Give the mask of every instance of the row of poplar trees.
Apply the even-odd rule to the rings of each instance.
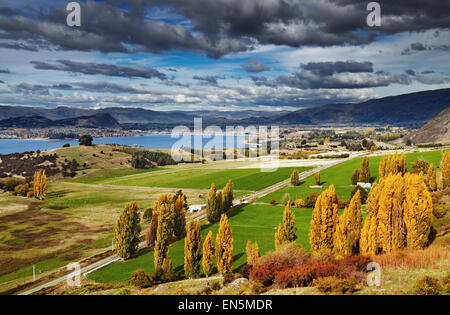
[[[34,179],[33,192],[36,199],[42,200],[46,198],[47,190],[47,178],[45,170],[39,170],[34,173]]]
[[[324,250],[333,252],[337,255],[349,255],[361,253],[362,255],[369,256],[404,248],[422,249],[428,245],[431,228],[432,212],[432,200],[427,183],[427,176],[422,173],[408,173],[404,154],[400,157],[396,154],[389,157],[383,158],[379,166],[380,180],[378,184],[374,184],[369,194],[366,219],[363,223],[361,208],[360,191],[356,192],[342,215],[338,216],[338,198],[333,184],[319,196],[316,202],[310,225],[310,236],[311,251],[316,252]],[[441,166],[443,179],[442,187],[448,187],[446,180],[449,176],[450,154],[448,150],[444,155]],[[364,168],[369,162],[363,162]]]
[[[185,240],[185,249],[184,268],[186,277],[193,278],[200,275],[200,265],[202,265],[204,275],[208,276],[212,274],[214,261],[216,259],[217,270],[223,275],[231,272],[233,268],[233,238],[231,229],[228,223],[228,215],[222,214],[219,225],[219,230],[214,244],[212,230],[208,233],[202,246],[202,242],[200,222],[196,220],[195,224],[191,219],[187,227],[187,232]]]
[[[233,192],[234,185],[231,179],[230,179],[222,190],[217,191],[215,184],[212,184],[206,200],[206,212],[208,221],[212,223],[214,222],[218,222],[222,215],[232,208],[234,199]]]

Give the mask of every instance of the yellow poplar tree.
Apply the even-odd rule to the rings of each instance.
[[[334,235],[338,219],[338,197],[335,191],[334,185],[329,185],[331,186],[319,196],[317,200],[314,208],[310,225],[310,231],[309,238],[310,236],[311,251],[316,252],[322,250],[327,250],[331,251],[333,248]]]
[[[168,248],[170,239],[172,235],[172,226],[171,220],[173,220],[171,211],[170,204],[166,203],[162,203],[159,208],[158,223],[155,243],[154,250],[154,264],[155,274],[158,274],[159,271],[161,271],[164,261],[167,256]]]
[[[258,243],[257,242],[253,243],[249,240],[248,239],[246,246],[247,264],[250,266],[254,266],[259,258],[260,256]]]
[[[389,157],[383,157],[380,162],[379,167],[379,178],[380,180],[386,176],[386,172],[388,168],[389,161]]]
[[[208,277],[210,274],[211,276],[213,265],[215,253],[214,255],[214,244],[212,231],[209,231],[207,235],[203,244],[203,250],[202,261],[203,273]]]
[[[134,255],[138,248],[138,245],[140,241],[139,237],[141,230],[140,223],[139,204],[136,202],[131,202],[126,204],[122,212],[117,220],[115,224],[114,237],[114,245],[117,255],[122,258],[127,259]]]
[[[216,238],[215,250],[215,254],[217,262],[217,267],[219,272],[223,275],[228,273],[232,271],[233,265],[233,241],[232,232],[228,223],[228,217],[224,214],[222,214],[219,225],[219,229],[218,234]]]
[[[333,251],[338,255],[351,255],[359,253],[359,243],[361,234],[362,224],[362,219],[361,204],[360,191],[358,190],[354,195],[351,200],[348,208],[345,209],[343,215],[340,216],[339,219],[334,237],[334,246]]]
[[[35,172],[34,177],[33,190],[35,198],[42,200],[46,198],[47,186],[47,177],[45,171],[46,170],[39,170]]]
[[[405,190],[404,213],[404,217],[407,234],[407,248],[422,249],[427,245],[429,234],[431,229],[432,211],[432,199],[430,194],[428,191],[421,174],[405,174]]]
[[[374,184],[369,194],[368,201],[368,205],[366,208],[366,216],[361,233],[360,244],[360,253],[365,256],[371,256],[376,255],[379,251],[379,242],[377,237],[378,221],[378,212],[380,197],[381,189],[385,179],[381,179],[380,184]]]
[[[399,249],[404,248],[406,244],[406,229],[403,218],[404,186],[404,181],[401,172],[395,175],[391,174],[386,177],[381,188],[377,217],[378,222],[377,233],[377,237],[379,241],[379,245],[382,252],[388,252]]]
[[[442,176],[442,183],[443,189],[450,187],[450,151],[445,151],[441,162]]]
[[[198,221],[194,224],[193,220],[190,220],[187,228],[185,240],[185,251],[184,268],[186,277],[191,278],[196,276],[200,273],[201,253],[202,247],[200,222]]]
[[[174,204],[174,233],[177,238],[181,237],[185,234],[186,224],[186,217],[185,198],[185,194],[180,194]]]
[[[433,163],[430,163],[425,179],[426,181],[426,185],[430,191],[435,191],[437,190],[436,175],[436,171],[434,167]]]
[[[321,174],[320,171],[315,174],[315,179],[316,185],[320,185],[321,182],[320,177]]]
[[[295,214],[291,210],[291,206],[289,202],[285,207],[283,214],[283,222],[279,224],[277,232],[275,234],[275,248],[279,250],[280,246],[286,243],[294,242],[297,238],[296,232],[297,228],[295,226]]]

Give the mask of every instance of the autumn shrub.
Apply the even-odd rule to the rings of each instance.
[[[26,196],[29,190],[29,188],[28,184],[22,184],[14,187],[14,195]]]
[[[429,276],[426,276],[422,278],[418,280],[417,280],[414,286],[414,293],[418,295],[439,295],[442,289],[442,288],[438,280],[434,278]]]
[[[294,204],[296,208],[303,208],[305,205],[305,201],[302,199],[299,199],[295,200]]]
[[[271,205],[275,205],[276,203],[276,201],[272,199],[270,202]]]
[[[320,194],[317,192],[311,192],[305,199],[305,207],[308,208],[314,208],[316,201]]]
[[[271,252],[260,258],[257,263],[252,269],[250,275],[250,279],[268,286],[272,284],[275,278],[277,272],[291,267],[304,265],[309,259],[309,254],[300,246],[291,243],[274,252]]]
[[[151,281],[150,276],[146,273],[144,269],[138,269],[132,273],[131,279],[129,281],[130,284],[136,287],[143,288],[148,287],[151,285]]]
[[[341,293],[343,294],[348,293],[352,293],[356,291],[358,283],[358,281],[354,279],[344,279],[333,276],[328,276],[330,277],[325,277],[314,280],[313,285],[322,293]]]
[[[310,262],[302,266],[296,266],[291,268],[287,268],[283,270],[278,272],[275,277],[274,283],[280,288],[297,287],[302,287],[309,286],[313,281],[318,278],[330,276],[335,276],[339,274],[339,269],[337,265],[326,263],[324,264],[320,263]]]

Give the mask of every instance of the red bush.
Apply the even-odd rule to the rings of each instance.
[[[271,205],[275,205],[276,203],[276,201],[272,199],[270,202]]]

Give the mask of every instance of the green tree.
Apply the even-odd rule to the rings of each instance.
[[[133,256],[136,252],[140,241],[139,236],[141,231],[140,222],[139,206],[137,202],[131,202],[126,204],[121,214],[115,224],[114,241],[115,249],[118,256],[122,258],[127,259]]]
[[[290,179],[291,183],[293,186],[297,186],[299,181],[299,172],[298,170],[294,170],[291,174]]]
[[[79,139],[79,144],[82,146],[92,146],[93,138],[91,135],[82,135]]]

